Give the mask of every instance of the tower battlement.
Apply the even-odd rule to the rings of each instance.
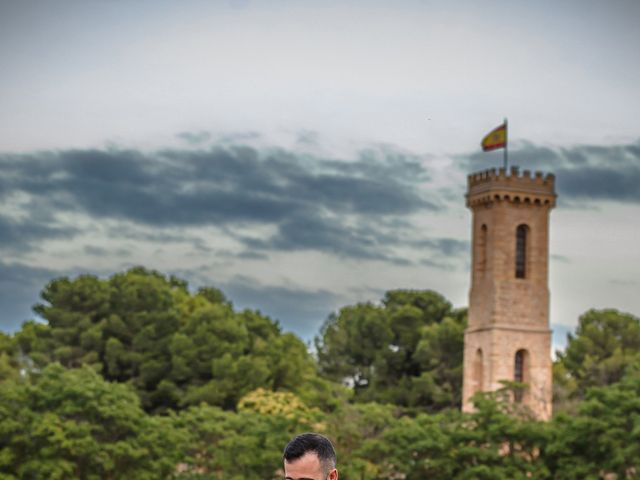
[[[468,178],[467,206],[470,207],[479,204],[491,203],[497,201],[509,201],[547,205],[551,207],[555,206],[555,176],[550,173],[546,175],[539,171],[533,173],[529,170],[525,170],[520,174],[519,168],[514,166],[508,171],[504,168],[487,170],[470,174]]]

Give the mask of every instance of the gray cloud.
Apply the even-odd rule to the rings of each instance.
[[[278,233],[268,239],[241,237],[237,238],[251,251],[260,250],[292,251],[297,250],[314,250],[328,252],[339,256],[373,260],[381,260],[404,265],[410,262],[393,255],[391,247],[403,243],[396,235],[390,233],[380,225],[373,226],[366,221],[361,221],[356,225],[345,225],[340,218],[333,216],[322,216],[312,217],[303,215],[293,214],[281,223]]]
[[[327,316],[346,302],[342,296],[324,289],[310,290],[295,287],[264,285],[253,279],[245,276],[236,276],[229,281],[217,285],[233,303],[236,308],[241,309],[247,308],[259,310],[264,314],[280,322],[284,329],[295,333],[305,339],[310,340],[318,331],[320,326]],[[64,275],[72,277],[86,272],[81,269],[70,269],[63,271],[34,267],[18,263],[11,263],[0,261],[0,331],[11,332],[17,331],[25,320],[36,318],[30,308],[40,300],[40,293],[49,281]],[[202,277],[198,272],[180,271],[174,273],[190,282],[197,278],[202,284]],[[103,277],[110,276],[113,272],[93,272]]]
[[[234,145],[240,143],[251,142],[263,139],[261,133],[254,131],[247,131],[243,132],[237,132],[220,135],[216,137],[216,143],[227,145]]]
[[[12,332],[19,329],[23,321],[34,318],[31,308],[39,299],[39,293],[52,278],[61,275],[56,271],[44,268],[39,268],[17,263],[0,261],[0,330]]]
[[[426,238],[412,242],[412,246],[432,254],[430,256],[420,260],[420,264],[433,268],[449,272],[462,268],[466,269],[466,263],[469,257],[470,249],[470,245],[469,241],[443,237],[444,238]]]
[[[200,145],[210,140],[211,140],[211,134],[206,131],[200,131],[196,132],[184,132],[177,134],[178,138],[192,145]]]
[[[378,147],[363,151],[355,161],[348,162],[319,158],[278,149],[260,151],[252,147],[235,145],[204,150],[169,149],[150,153],[115,148],[42,152],[20,155],[0,154],[0,195],[27,194],[31,202],[49,221],[29,233],[34,239],[74,233],[50,221],[60,212],[80,212],[96,220],[104,219],[115,220],[156,230],[169,231],[160,235],[171,235],[183,228],[210,225],[225,228],[250,225],[274,225],[276,229],[274,236],[257,242],[246,240],[246,247],[260,249],[313,249],[345,256],[397,260],[385,248],[380,239],[384,237],[384,223],[423,209],[434,210],[441,208],[437,201],[425,198],[419,187],[430,179],[418,157],[386,147]],[[9,243],[18,241],[21,231],[5,221],[4,229],[0,223],[0,236],[4,235]]]
[[[244,251],[235,255],[235,257],[243,259],[252,260],[265,260],[269,258],[269,256],[263,253],[261,253],[250,251]]]
[[[127,257],[131,256],[131,251],[123,248],[115,249],[107,249],[102,247],[91,245],[85,245],[83,248],[84,253],[88,255],[96,256],[100,257],[109,256],[123,257]]]
[[[170,229],[163,230],[143,225],[136,225],[124,222],[119,222],[116,226],[112,226],[105,230],[108,238],[116,240],[121,239],[144,241],[156,243],[177,243],[190,242],[194,244],[199,243],[201,240],[185,234],[178,230],[174,231]]]
[[[553,172],[556,176],[556,187],[560,201],[572,205],[579,201],[605,200],[640,204],[640,141],[632,144],[605,146],[583,145],[560,148],[554,148],[535,145],[529,142],[521,142],[513,146],[509,152],[510,163],[523,169]],[[481,170],[501,165],[501,153],[489,153],[478,152],[458,159],[460,168],[468,172]]]
[[[413,246],[420,248],[426,248],[438,254],[448,257],[459,257],[463,256],[465,258],[469,255],[470,249],[470,245],[469,241],[452,238],[433,238],[431,239],[428,238],[413,242]]]
[[[0,251],[7,253],[17,254],[26,252],[37,248],[37,242],[44,238],[69,238],[74,236],[78,231],[76,227],[62,226],[51,224],[51,220],[45,220],[37,218],[37,212],[31,212],[28,218],[17,220],[0,214]]]
[[[640,203],[640,191],[638,187],[640,180],[640,166],[626,165],[621,165],[610,168],[604,167],[587,167],[580,169],[573,169],[563,168],[557,169],[557,188],[559,192],[572,198],[588,200],[592,199],[609,200],[624,202]]]
[[[84,245],[83,250],[87,255],[104,256],[108,253],[108,250],[101,247],[98,247],[90,245]]]
[[[447,272],[451,272],[456,270],[456,266],[450,262],[447,262],[446,259],[441,259],[425,258],[420,261],[420,264],[429,267],[433,268]]]
[[[321,325],[330,313],[346,303],[344,298],[337,294],[323,289],[315,290],[309,290],[291,287],[264,285],[250,278],[243,276],[237,276],[230,281],[219,286],[236,307],[241,308],[258,309],[263,313],[279,321],[286,330],[294,332],[302,338],[309,340],[319,331]]]
[[[296,137],[296,144],[300,146],[317,146],[319,143],[319,135],[317,132],[308,130],[299,131]]]

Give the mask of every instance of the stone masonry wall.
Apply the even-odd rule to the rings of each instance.
[[[490,391],[501,387],[500,380],[514,380],[515,354],[520,349],[527,351],[525,366],[525,383],[529,383],[529,390],[523,400],[540,419],[549,419],[551,414],[551,336],[548,325],[549,300],[548,279],[548,227],[549,211],[555,205],[554,176],[537,173],[533,177],[528,171],[521,176],[515,168],[509,176],[502,168],[500,171],[491,170],[469,176],[467,202],[472,211],[472,268],[468,328],[465,335],[463,390],[463,409],[469,411],[472,407],[469,398],[479,389]],[[516,230],[520,224],[528,226],[525,278],[515,278],[516,255]],[[482,353],[482,367],[478,367],[479,349]],[[475,378],[482,371],[482,382]]]

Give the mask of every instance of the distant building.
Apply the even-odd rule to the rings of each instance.
[[[529,388],[513,395],[513,401],[526,404],[539,419],[548,420],[552,413],[551,331],[549,327],[548,250],[549,212],[555,206],[554,175],[537,172],[533,177],[528,170],[519,175],[517,167],[513,167],[510,172],[493,169],[468,176],[467,206],[472,210],[472,261],[468,327],[465,334],[463,386],[463,411],[472,411],[471,397],[478,391],[494,391],[502,387],[501,380],[514,381],[527,384]]]

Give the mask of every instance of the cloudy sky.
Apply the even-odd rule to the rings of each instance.
[[[470,213],[463,207],[467,173],[501,165],[501,152],[481,153],[478,145],[483,135],[509,117],[511,163],[527,169],[556,173],[559,204],[551,215],[551,322],[558,348],[585,309],[611,307],[640,315],[640,63],[638,59],[640,4],[636,1],[433,1],[65,0],[0,0],[0,329],[13,332],[28,317],[42,287],[52,277],[87,273],[105,276],[138,264],[183,277],[194,287],[209,285],[221,288],[238,308],[258,308],[309,341],[330,312],[359,301],[378,301],[386,290],[398,288],[435,289],[459,307],[468,304]]]

